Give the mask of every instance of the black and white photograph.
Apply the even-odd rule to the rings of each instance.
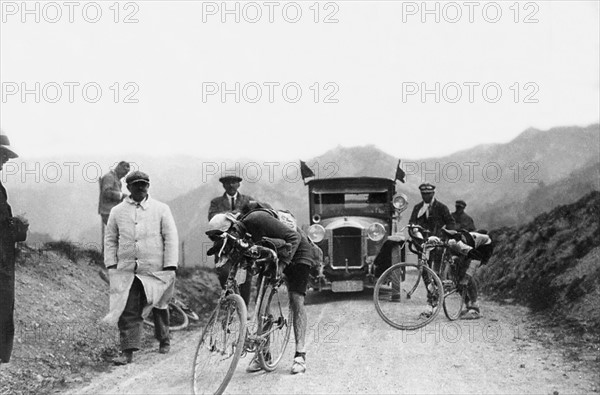
[[[600,394],[600,1],[594,0],[403,1],[399,0],[298,0],[294,1],[108,0],[86,1],[0,0],[0,394]]]

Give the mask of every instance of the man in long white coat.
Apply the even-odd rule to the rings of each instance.
[[[159,352],[166,353],[170,350],[168,304],[174,292],[175,272],[178,262],[178,235],[173,217],[167,205],[151,198],[148,194],[150,181],[148,175],[136,170],[126,178],[127,187],[131,195],[111,210],[106,229],[104,264],[109,269],[110,287],[110,311],[103,321],[118,324],[122,355],[113,361],[117,364],[131,363],[134,351],[140,350],[143,327],[143,319],[152,309],[155,326],[155,336],[160,343]]]

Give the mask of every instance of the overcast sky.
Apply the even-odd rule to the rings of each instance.
[[[544,129],[566,125],[586,125],[599,121],[600,72],[599,5],[598,1],[476,2],[426,2],[431,13],[425,13],[421,2],[382,1],[288,2],[227,2],[230,13],[224,13],[222,2],[166,1],[104,2],[49,3],[28,1],[29,14],[19,2],[2,1],[0,76],[2,84],[0,123],[23,158],[61,154],[141,153],[163,155],[184,153],[204,157],[243,157],[273,159],[310,158],[334,147],[373,144],[392,155],[404,158],[419,158],[447,154],[482,143],[507,142],[529,127]]]

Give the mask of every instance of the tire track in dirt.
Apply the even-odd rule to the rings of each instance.
[[[307,374],[289,375],[294,349],[294,342],[292,338],[281,363],[276,372],[247,374],[244,370],[251,359],[251,354],[241,360],[226,393],[270,393],[274,394],[313,393],[490,393],[589,393],[598,389],[597,374],[589,365],[565,361],[560,350],[546,348],[528,333],[527,324],[529,319],[526,308],[515,306],[503,306],[490,302],[482,301],[484,316],[481,320],[449,322],[442,313],[429,326],[413,332],[399,331],[385,324],[376,313],[370,292],[355,294],[338,294],[326,293],[308,296],[307,305],[309,329],[307,333]],[[166,357],[153,351],[141,353],[135,363],[101,375],[88,386],[75,389],[72,393],[141,393],[189,393],[192,360],[200,330],[193,333],[178,333],[173,337],[171,353]]]

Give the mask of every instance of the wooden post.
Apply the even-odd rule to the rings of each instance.
[[[185,267],[185,241],[181,241],[181,246],[180,255],[181,267]]]
[[[103,221],[102,216],[100,216],[101,224],[101,250],[103,258],[104,256],[104,244],[105,230],[105,226]]]

